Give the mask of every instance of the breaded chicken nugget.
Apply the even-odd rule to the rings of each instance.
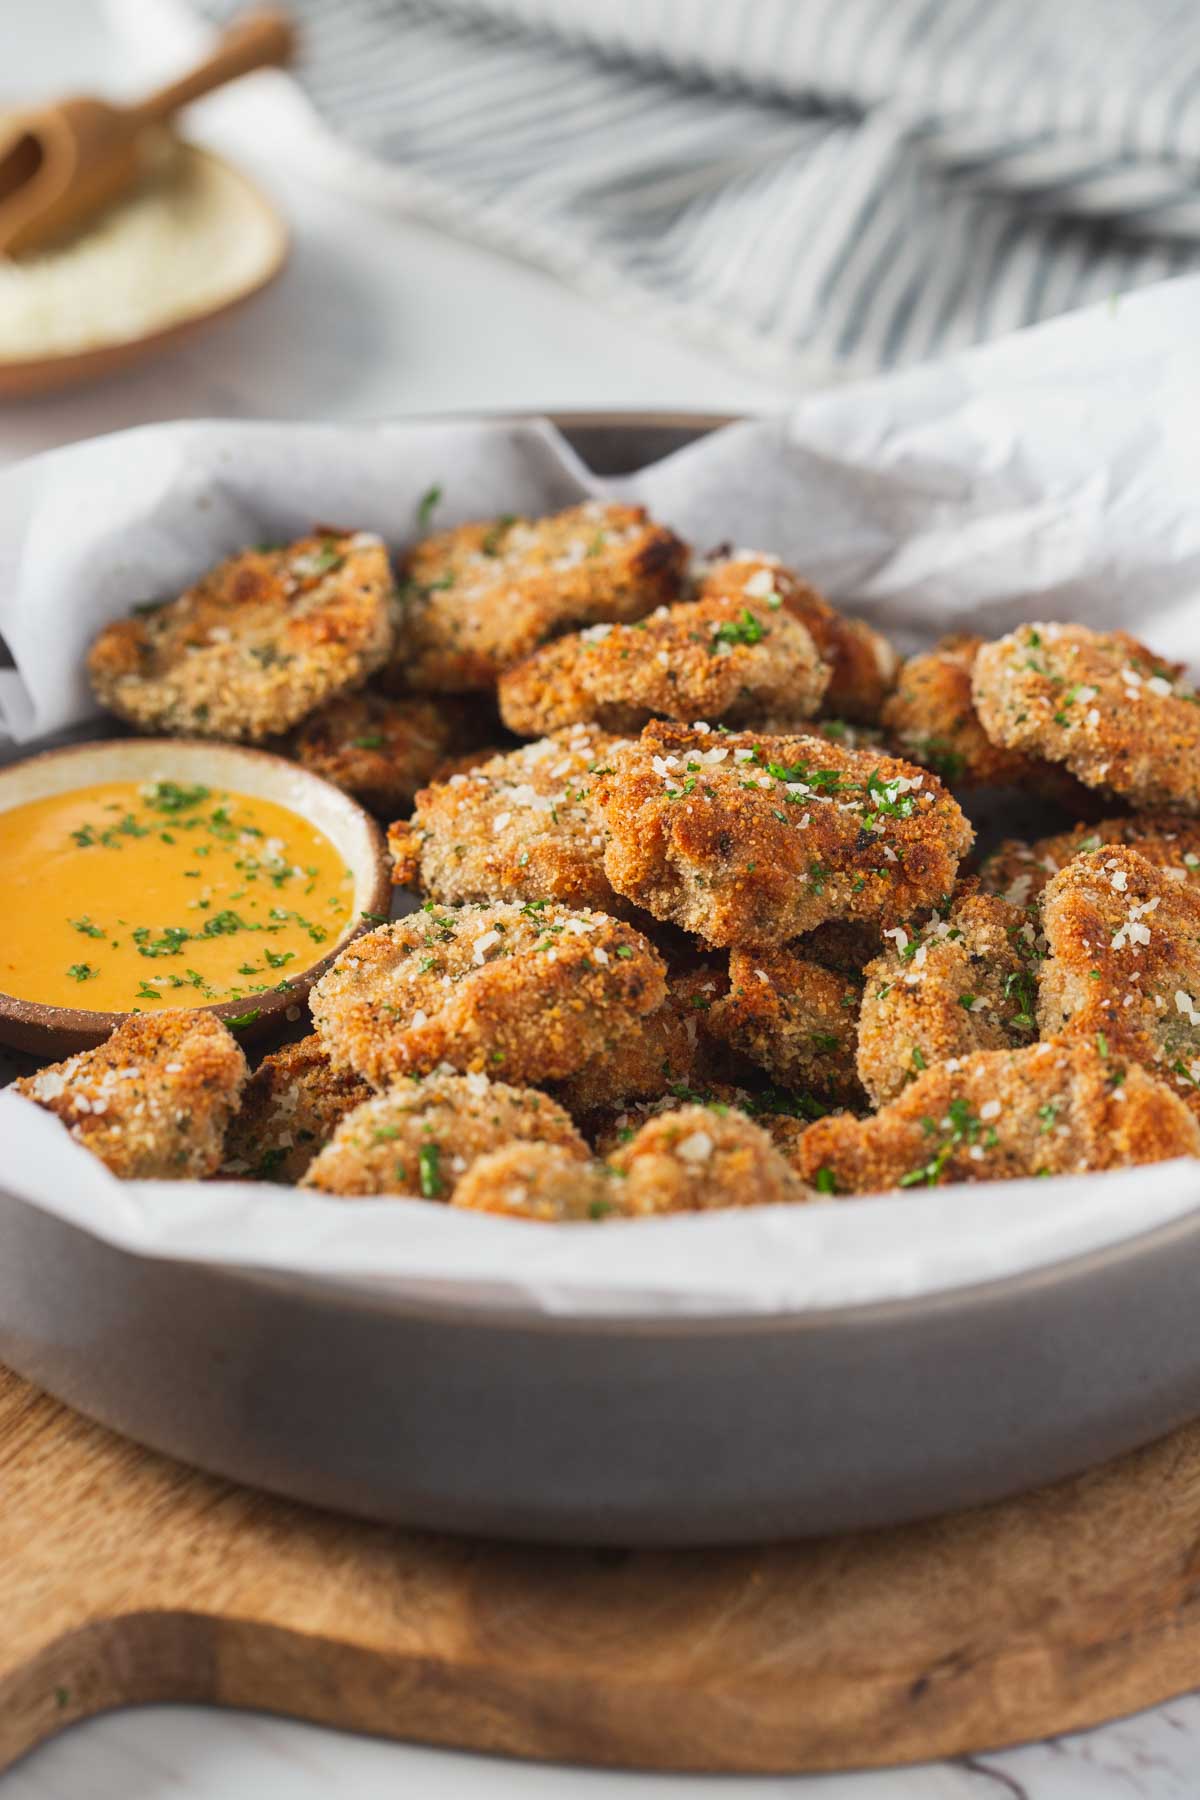
[[[588,719],[616,732],[636,731],[653,714],[684,721],[695,719],[748,721],[775,710],[800,720],[817,712],[830,675],[807,629],[783,610],[772,611],[765,603],[718,595],[661,609],[635,624],[598,624],[548,644],[502,674],[498,699],[504,724],[520,734],[535,735]]]
[[[813,1120],[826,1115],[826,1108],[805,1094],[785,1094],[776,1090],[755,1093],[728,1083],[712,1082],[700,1086],[680,1084],[665,1096],[628,1102],[620,1108],[586,1116],[579,1123],[599,1156],[608,1157],[632,1140],[645,1122],[677,1109],[683,1104],[703,1106],[720,1114],[732,1110],[745,1115],[762,1128],[786,1160],[792,1161],[801,1138]]]
[[[309,1001],[314,1023],[336,1067],[353,1069],[379,1088],[407,1074],[428,1072],[444,1062],[462,1070],[502,1073],[516,1082],[557,1080],[572,1074],[603,1048],[615,1028],[660,1005],[665,995],[664,963],[638,932],[602,913],[572,910],[543,902],[443,909],[430,902],[418,913],[375,929],[348,945],[313,989]]]
[[[1142,1063],[1184,1097],[1193,1111],[1200,1113],[1200,889],[1174,882],[1131,848],[1112,846],[1078,855],[1049,883],[1043,895],[1042,924],[1049,951],[1040,976],[1038,1010],[1042,1033],[1084,1038],[1110,1053]]]
[[[879,1113],[859,1121],[845,1114],[817,1121],[805,1134],[793,1166],[824,1193],[875,1193],[897,1188],[1092,1172],[1200,1153],[1200,1127],[1177,1096],[1135,1064],[1104,1057],[1091,1043],[1053,1040],[1019,1050],[982,1052],[931,1067]]]
[[[266,1056],[248,1082],[240,1106],[226,1133],[223,1175],[292,1184],[297,1183],[315,1155],[325,1146],[344,1117],[374,1093],[369,1085],[355,1074],[335,1071],[316,1033]]]
[[[378,536],[321,529],[284,548],[247,550],[221,564],[179,598],[106,626],[91,646],[87,667],[95,695],[106,707],[141,730],[255,741],[284,732],[333,696],[359,687],[386,660],[392,641],[392,578],[386,551]]]
[[[824,703],[829,711],[850,720],[875,721],[882,702],[894,683],[899,659],[890,643],[862,620],[841,615],[821,595],[769,554],[748,550],[739,550],[707,566],[699,578],[700,595],[718,594],[738,596],[748,601],[781,605],[808,630],[831,673]]]
[[[555,1090],[564,1105],[577,1118],[618,1107],[632,1100],[665,1095],[682,1085],[689,1086],[716,1078],[721,1071],[706,1028],[707,1015],[728,985],[723,971],[704,968],[668,973],[664,1004],[636,1019],[613,1021],[612,1034],[600,1050]]]
[[[474,1072],[465,1076],[440,1074],[405,1082],[359,1105],[342,1120],[329,1143],[311,1163],[300,1185],[332,1195],[354,1197],[393,1194],[447,1202],[475,1159],[517,1141],[535,1141],[558,1146],[586,1166],[587,1148],[566,1113],[544,1093],[489,1080]]]
[[[284,753],[308,769],[358,798],[364,806],[386,816],[410,807],[418,790],[438,774],[449,754],[466,732],[462,709],[457,702],[419,697],[393,698],[368,690],[337,697],[308,716],[285,743]]]
[[[886,1104],[927,1067],[976,1052],[1019,1047],[1036,1037],[1037,934],[1024,911],[968,882],[959,888],[948,911],[934,912],[928,923],[888,930],[889,948],[868,966],[858,1029],[857,1071],[875,1106]]]
[[[1135,807],[1200,812],[1200,698],[1180,679],[1180,665],[1166,664],[1125,632],[1101,633],[1080,625],[1026,625],[979,651],[974,667],[973,692],[979,718],[989,738],[1007,748],[1034,753],[1066,766],[1088,787],[1108,789],[1128,799]]]
[[[450,1203],[459,1208],[546,1223],[563,1223],[593,1221],[620,1215],[621,1199],[620,1182],[604,1164],[581,1161],[578,1156],[556,1144],[515,1143],[478,1158],[457,1184]]]
[[[202,1179],[220,1165],[225,1128],[239,1101],[249,1071],[242,1050],[227,1028],[210,1011],[181,1009],[128,1017],[101,1046],[44,1068],[14,1084],[16,1091],[59,1117],[75,1139],[123,1179]]]
[[[647,1120],[631,1141],[614,1152],[610,1165],[620,1179],[616,1211],[633,1217],[807,1201],[817,1196],[800,1182],[763,1129],[739,1111],[687,1105]]]
[[[416,544],[403,565],[401,621],[388,679],[411,689],[466,691],[491,686],[502,671],[559,632],[596,622],[635,619],[680,595],[687,546],[638,507],[590,501],[541,520],[510,517],[464,525]]]
[[[605,1164],[578,1164],[562,1151],[542,1146],[517,1146],[477,1161],[455,1191],[454,1205],[542,1222],[643,1218],[665,1214],[806,1201],[817,1197],[800,1183],[765,1133],[742,1113],[688,1105],[652,1118]]]
[[[590,788],[617,740],[594,728],[578,726],[511,751],[498,753],[469,772],[458,772],[421,790],[412,820],[391,825],[388,836],[396,884],[416,887],[445,903],[548,899],[613,912],[627,911],[629,906],[615,895],[603,867],[604,833],[589,803]]]
[[[1077,855],[1108,844],[1125,845],[1137,851],[1145,860],[1164,870],[1169,880],[1200,886],[1200,822],[1184,814],[1146,813],[1078,825],[1071,830],[1027,843],[1018,839],[1007,839],[980,865],[979,878],[983,888],[1002,895],[1016,905],[1029,907],[1037,902],[1049,880]]]
[[[707,1030],[764,1070],[783,1087],[799,1086],[822,1095],[861,1101],[861,1092],[855,1069],[856,1028],[861,985],[801,956],[795,944],[754,950],[732,949],[729,961],[729,993],[712,1006],[705,1019]]]
[[[896,688],[883,705],[880,718],[896,744],[898,753],[934,770],[949,785],[966,788],[1015,787],[1039,794],[1071,811],[1089,813],[1096,804],[1096,796],[1059,766],[1042,758],[995,744],[986,734],[975,709],[971,676],[984,639],[968,635],[944,637],[931,651],[908,659],[900,668]]]
[[[834,918],[901,919],[948,893],[974,834],[961,810],[933,775],[895,759],[846,750],[818,738],[722,734],[653,721],[636,742],[612,752],[611,773],[597,778],[592,797],[610,832],[604,866],[615,891],[717,945],[749,946],[785,942]]]

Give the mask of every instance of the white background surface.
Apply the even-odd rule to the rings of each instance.
[[[321,191],[262,142],[248,159],[293,222],[296,249],[279,287],[220,332],[136,373],[80,393],[8,408],[0,419],[0,457],[10,459],[94,433],[161,418],[214,415],[367,418],[441,410],[632,405],[738,410],[783,405],[789,390],[718,364],[698,349],[658,338],[565,292],[542,275]],[[546,1769],[375,1742],[273,1720],[170,1707],[119,1714],[74,1729],[0,1779],[0,1800],[318,1800],[335,1790],[366,1800],[411,1793],[432,1800],[718,1800],[984,1800],[990,1795],[1046,1800],[1177,1800],[1200,1796],[1200,1701],[1190,1698],[1133,1721],[1072,1740],[922,1770],[815,1779],[701,1780]],[[0,0],[0,102],[78,87],[122,87],[129,72],[94,0]],[[246,135],[235,127],[238,152],[246,160]],[[243,122],[254,98],[248,88],[240,105]]]

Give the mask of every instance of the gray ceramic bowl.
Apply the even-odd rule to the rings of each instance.
[[[1082,1469],[1152,1438],[1200,1412],[1200,1216],[1028,1275],[915,1301],[788,1316],[657,1321],[576,1320],[366,1298],[333,1288],[129,1256],[0,1190],[0,1357],[32,1379],[116,1429],[207,1469],[308,1501],[396,1523],[531,1539],[634,1545],[732,1543],[880,1525],[990,1500]],[[563,420],[582,455],[607,474],[648,462],[720,422],[647,416]]]

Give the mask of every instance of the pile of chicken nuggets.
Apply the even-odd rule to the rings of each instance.
[[[263,742],[337,783],[385,818],[397,885],[418,896],[414,910],[353,940],[311,992],[312,1035],[269,1053],[252,1074],[226,1029],[202,1011],[133,1018],[107,1044],[20,1084],[119,1173],[271,1179],[338,1197],[405,1195],[530,1221],[606,1220],[1105,1169],[1200,1153],[1200,701],[1181,669],[1130,636],[1069,623],[1024,624],[995,641],[957,636],[903,662],[876,629],[839,611],[771,554],[743,549],[701,557],[639,508],[591,501],[545,519],[504,517],[426,536],[393,567],[379,538],[319,530],[294,545],[235,556],[178,599],[105,628],[88,664],[99,699],[137,729]],[[1059,829],[977,854],[971,804],[993,789],[1013,789]],[[150,1087],[169,1098],[162,1121],[122,1130],[127,1100]],[[180,1143],[178,1109],[204,1122]]]

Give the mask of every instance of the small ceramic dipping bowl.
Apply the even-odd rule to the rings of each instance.
[[[116,781],[148,782],[165,778],[230,791],[284,806],[326,834],[355,878],[351,922],[322,958],[293,977],[287,989],[254,995],[255,1023],[238,1034],[243,1039],[282,1024],[288,1009],[303,1003],[310,988],[349,940],[372,927],[363,914],[388,917],[391,894],[390,871],[384,838],[377,825],[353,799],[325,780],[280,757],[261,751],[213,741],[157,738],[122,738],[83,744],[38,754],[0,769],[0,812],[76,788]],[[44,1004],[0,993],[0,1044],[53,1060],[101,1043],[129,1014]],[[244,999],[215,1003],[205,1008],[221,1018],[233,1018],[247,1011]]]

